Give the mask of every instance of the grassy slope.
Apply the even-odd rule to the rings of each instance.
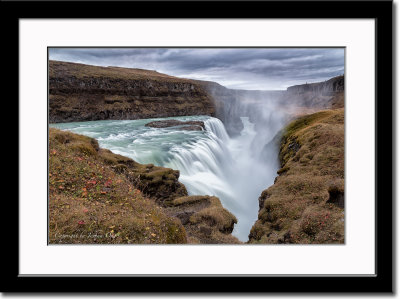
[[[113,66],[105,67],[75,63],[51,60],[49,62],[50,66],[49,71],[49,77],[64,77],[87,78],[98,78],[107,77],[115,79],[145,80],[165,81],[172,82],[191,82],[191,80],[184,79],[160,73],[154,71],[134,68],[112,67]]]
[[[49,134],[49,243],[141,243],[241,243],[230,234],[237,219],[223,207],[217,198],[188,196],[186,189],[178,180],[179,171],[155,166],[151,164],[143,165],[123,156],[114,154],[110,150],[101,149],[95,139],[51,128]],[[189,221],[183,221],[185,215],[189,215]],[[185,204],[180,203],[184,200]]]
[[[185,230],[177,219],[168,216],[151,200],[140,191],[132,186],[126,176],[115,171],[112,165],[105,163],[105,159],[110,159],[110,153],[99,149],[96,140],[83,136],[64,132],[54,129],[50,129],[49,136],[49,210],[50,214],[49,229],[50,243],[186,243]]]
[[[261,206],[258,219],[251,231],[250,243],[344,243],[344,209],[341,201],[344,195],[344,109],[337,109],[323,111],[302,117],[294,121],[287,126],[281,139],[280,156],[282,168],[278,171],[279,175],[273,185],[262,193],[260,198]]]

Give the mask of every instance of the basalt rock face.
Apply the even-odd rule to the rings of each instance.
[[[112,67],[102,67],[55,61],[49,61],[49,119],[51,123],[63,122],[113,119],[117,120],[124,119],[137,119],[161,117],[196,115],[215,115],[215,109],[213,101],[200,85],[194,81],[170,76],[153,71]]]
[[[326,81],[322,82],[292,86],[287,88],[287,92],[283,95],[282,102],[287,103],[293,103],[298,106],[305,107],[324,108],[322,109],[331,108],[344,108],[344,76],[337,76]]]
[[[343,92],[344,90],[344,76],[337,76],[326,81],[322,82],[307,84],[297,85],[286,88],[289,93],[297,93],[299,94],[307,92],[313,92],[315,93],[327,95],[338,92]]]

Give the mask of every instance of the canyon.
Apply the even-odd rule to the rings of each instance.
[[[226,133],[221,134],[221,128],[212,128],[218,139],[227,144],[236,144],[245,137],[242,132],[247,131],[251,139],[246,150],[250,154],[242,162],[243,172],[248,166],[246,160],[259,165],[261,179],[265,175],[263,188],[254,198],[257,210],[247,243],[344,243],[344,76],[339,76],[323,82],[302,84],[278,91],[237,90],[229,89],[215,82],[179,78],[147,70],[112,67],[100,67],[49,60],[49,124],[89,121],[114,120],[130,120],[171,118],[166,120],[156,120],[146,126],[156,129],[167,129],[172,126],[184,131],[207,131],[207,126],[200,120],[181,121],[175,118],[186,116],[208,116],[217,118],[222,121]],[[82,138],[50,128],[52,141],[49,149],[79,158],[87,159],[117,175],[128,190],[130,185],[140,191],[140,200],[148,199],[155,204],[149,210],[159,209],[160,217],[172,225],[176,233],[157,239],[152,238],[153,231],[144,238],[127,238],[132,242],[170,242],[211,244],[218,243],[242,243],[232,233],[237,222],[235,215],[221,203],[221,199],[211,195],[189,195],[180,178],[184,180],[179,171],[148,164],[141,164],[131,159],[99,147],[95,139],[87,140],[77,147],[69,148]],[[65,196],[66,189],[54,188],[52,194],[59,200],[72,200]],[[124,195],[115,195],[105,206],[114,206],[113,201],[120,203]],[[118,236],[126,234],[128,224],[112,242],[126,242]],[[98,204],[102,194],[100,190],[89,202]],[[263,172],[263,167],[275,169],[275,173]],[[158,231],[159,219],[150,226]],[[59,205],[53,205],[53,211],[61,209]],[[58,228],[64,225],[52,223]],[[96,217],[96,224],[102,222]],[[70,141],[56,142],[60,139]],[[72,164],[77,160],[69,159]],[[69,147],[65,153],[63,147]],[[257,175],[255,167],[253,175]]]

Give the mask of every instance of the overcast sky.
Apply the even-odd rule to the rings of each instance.
[[[242,89],[274,90],[285,89],[289,86],[299,84],[323,81],[335,76],[344,74],[344,49],[330,48],[247,48],[221,49],[199,48],[186,49],[180,48],[54,48],[49,50],[49,56],[51,60],[67,61],[102,66],[115,66],[148,69],[175,76],[194,79],[214,81],[229,88]]]

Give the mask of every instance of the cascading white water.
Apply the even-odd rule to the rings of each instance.
[[[216,118],[205,116],[175,117],[180,120],[203,120],[207,131],[186,131],[175,128],[150,128],[143,126],[148,122],[161,119],[155,119],[124,121],[99,121],[56,124],[52,126],[82,134],[96,138],[102,147],[107,148],[115,152],[132,158],[140,163],[148,163],[180,170],[180,180],[186,187],[190,195],[213,195],[219,197],[224,207],[237,217],[238,221],[234,228],[233,235],[237,237],[242,241],[247,241],[251,227],[257,218],[258,210],[258,198],[263,190],[272,184],[278,167],[276,153],[272,155],[270,159],[266,159],[261,152],[276,133],[276,128],[264,130],[261,135],[247,117],[242,117],[243,129],[240,135],[234,138],[229,137],[222,122]],[[270,126],[267,121],[266,126]]]
[[[230,139],[221,121],[215,118],[211,118],[204,122],[209,135],[209,140],[197,142],[189,148],[179,148],[175,156],[167,166],[181,170],[181,182],[185,184],[190,194],[207,194],[219,197],[224,207],[230,211],[238,218],[238,222],[234,229],[233,234],[243,241],[247,241],[249,232],[257,218],[258,210],[258,198],[263,190],[273,183],[277,168],[277,164],[272,161],[263,161],[258,153],[254,151],[252,145],[257,134],[252,123],[245,117],[241,117],[244,127],[240,136]]]

